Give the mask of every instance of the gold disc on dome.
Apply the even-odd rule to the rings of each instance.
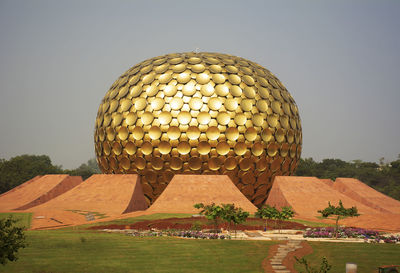
[[[199,124],[205,125],[209,124],[210,120],[211,122],[211,117],[209,113],[205,112],[200,112],[197,117],[197,120]]]
[[[164,89],[164,94],[169,97],[170,97],[174,96],[177,92],[177,90],[176,86],[172,85],[167,85]]]
[[[177,149],[180,154],[185,155],[189,153],[191,148],[189,143],[185,141],[178,143]]]
[[[270,143],[267,147],[267,152],[270,157],[272,157],[276,155],[278,151],[279,145],[276,143]]]
[[[136,157],[133,162],[133,163],[136,167],[137,168],[140,170],[143,170],[146,166],[146,160],[144,158],[140,157]]]
[[[267,121],[271,128],[272,127],[276,127],[278,123],[278,117],[275,115],[268,115],[267,117]]]
[[[235,74],[232,74],[228,76],[228,81],[232,84],[236,85],[240,84],[241,80],[240,76],[239,76]],[[231,71],[230,73],[232,73]]]
[[[143,143],[141,147],[141,150],[144,155],[148,155],[152,153],[153,147],[151,143],[146,141],[144,142]]]
[[[264,122],[264,117],[260,114],[255,114],[254,116],[253,114],[252,121],[255,126],[259,126],[259,127],[263,126]]]
[[[242,113],[239,113],[235,115],[234,120],[237,125],[241,126],[245,125],[247,120],[246,116]]]
[[[217,84],[221,84],[225,82],[226,79],[224,75],[222,74],[213,74],[212,77],[213,82]]]
[[[174,126],[172,126],[168,128],[167,135],[171,140],[175,140],[179,138],[181,134],[181,132],[179,128],[180,127]]]
[[[258,100],[256,104],[257,109],[262,112],[267,112],[268,108],[268,104],[267,101],[263,100]]]
[[[118,130],[118,136],[120,140],[126,140],[128,138],[129,134],[128,128],[121,126]]]
[[[253,78],[250,76],[246,75],[242,77],[243,82],[247,84],[249,86],[251,86],[255,84],[255,82]]]
[[[199,154],[203,155],[207,155],[210,152],[211,148],[210,144],[206,141],[201,141],[200,143],[199,141],[198,148],[197,147]]]
[[[289,149],[289,144],[287,143],[283,143],[280,150],[280,153],[282,157],[286,157],[288,155]]]
[[[262,132],[261,135],[261,139],[262,137],[263,141],[268,142],[272,139],[273,135],[273,131],[269,128],[265,128]]]
[[[182,107],[184,103],[182,99],[178,97],[174,97],[170,102],[171,103],[169,103],[172,110],[180,110]]]
[[[208,166],[210,170],[216,170],[220,169],[221,165],[220,159],[217,157],[213,157],[208,160]]]
[[[137,118],[137,115],[135,113],[131,112],[126,116],[125,120],[127,125],[132,125],[136,122]]]
[[[160,110],[164,107],[165,101],[161,98],[156,98],[151,102],[150,106],[151,104],[152,109],[157,111]]]
[[[198,74],[196,78],[196,81],[200,84],[207,84],[210,80],[210,79],[209,75],[205,73],[200,73],[202,74]]]
[[[219,96],[223,97],[228,95],[229,93],[229,87],[224,84],[220,84],[216,86],[215,87],[215,93]]]
[[[258,142],[254,144],[251,149],[253,155],[255,156],[259,156],[263,153],[264,149],[264,146],[262,145],[263,144]]]
[[[236,97],[240,97],[242,93],[242,89],[238,86],[236,85],[232,85],[230,88],[230,92],[232,95],[232,96]]]
[[[251,111],[251,110],[253,107],[253,101],[250,99],[244,99],[240,102],[240,106],[243,111]]]
[[[183,95],[188,96],[192,96],[196,91],[196,86],[191,82],[188,83],[183,86],[182,91]]]
[[[208,107],[212,110],[220,110],[221,106],[222,106],[222,102],[220,98],[216,97],[214,97],[210,99],[208,103]]]
[[[115,142],[112,145],[112,149],[115,155],[119,155],[121,154],[122,148],[120,144],[121,143]]]
[[[219,142],[216,147],[217,153],[220,155],[224,155],[228,154],[228,153],[230,149],[229,145],[225,142]]]
[[[278,140],[276,141],[280,143],[284,141],[285,139],[285,133],[284,129],[280,128],[278,130],[277,128],[275,135],[275,139]]]
[[[235,111],[237,109],[238,105],[237,101],[235,99],[231,98],[225,100],[224,105],[226,109],[226,110],[231,111]]]
[[[255,128],[251,127],[249,129],[248,127],[245,133],[245,136],[246,140],[250,141],[254,141],[256,139],[257,135],[257,130]]]
[[[212,64],[209,68],[212,73],[220,73],[222,71],[222,67],[218,65],[213,64],[213,66]]]
[[[203,85],[200,90],[200,91],[203,96],[210,97],[213,93],[214,95],[214,86],[209,83],[210,84]]]
[[[240,169],[244,171],[246,171],[250,169],[253,162],[252,161],[250,158],[242,158],[239,163]]]
[[[169,142],[165,141],[161,141],[159,144],[158,148],[159,148],[160,153],[166,155],[164,154],[169,154],[171,150],[171,146]]]
[[[204,71],[205,70],[205,66],[202,64],[196,64],[195,66],[194,64],[191,68],[192,71],[196,73],[200,73]]]
[[[163,160],[161,158],[157,157],[153,157],[151,160],[151,164],[154,170],[161,170],[163,167]]]
[[[234,170],[237,166],[237,162],[235,158],[236,157],[229,157],[225,160],[224,165],[227,170]]]
[[[166,73],[161,75],[160,75],[158,79],[159,83],[164,84],[169,83],[172,79],[172,74],[168,73]]]
[[[247,150],[247,148],[246,144],[242,142],[238,142],[238,144],[237,142],[234,148],[234,152],[238,155],[240,156],[245,154]]]
[[[121,167],[125,170],[129,170],[131,166],[131,162],[130,162],[129,158],[128,158],[125,156],[120,159],[120,163]]]
[[[149,130],[149,135],[152,140],[155,140],[160,138],[162,133],[161,129],[159,128],[161,127],[156,126],[152,126]]]
[[[180,73],[177,78],[177,80],[178,82],[183,84],[189,82],[191,78],[190,73],[188,73],[182,72],[184,73]]]
[[[190,123],[191,119],[192,118],[190,113],[186,111],[182,111],[178,114],[177,119],[181,125],[182,124],[185,125]]]
[[[128,111],[132,105],[132,104],[131,100],[125,99],[124,99],[120,101],[120,107],[122,112]]]
[[[147,102],[145,98],[137,98],[134,103],[134,106],[137,111],[140,111],[146,108],[147,104]]]
[[[152,123],[154,118],[153,114],[150,112],[146,112],[144,113],[143,113],[141,117],[141,122],[142,120],[143,125],[148,125]]]
[[[198,157],[191,157],[189,160],[189,168],[192,170],[200,170],[202,166],[202,160]]]
[[[190,140],[194,140],[199,138],[200,134],[200,132],[199,128],[194,126],[190,126],[187,131],[186,134]]]
[[[200,110],[202,108],[203,104],[203,102],[201,98],[191,98],[189,102],[189,107],[193,110]]]
[[[247,87],[244,88],[243,93],[246,97],[250,99],[255,98],[255,96],[256,92],[254,88],[252,87],[247,86]]]
[[[170,123],[172,119],[172,117],[171,113],[165,111],[163,112],[159,115],[158,119],[161,125],[166,125]]]
[[[235,141],[237,140],[239,136],[239,132],[237,128],[233,127],[229,127],[225,132],[226,138],[231,141]]]
[[[182,161],[179,157],[172,157],[170,163],[170,165],[171,169],[176,170],[180,170],[182,167],[183,162]]]
[[[220,133],[219,129],[215,126],[212,126],[208,128],[206,132],[206,135],[209,140],[217,140],[219,138],[220,134]]]
[[[136,147],[134,143],[130,141],[125,145],[125,151],[126,151],[128,155],[132,155],[136,153]]]
[[[230,115],[228,113],[224,112],[219,112],[217,116],[217,120],[220,125],[227,125],[229,123],[230,119]]]
[[[106,130],[107,138],[107,140],[111,141],[114,140],[115,136],[115,131],[112,127],[108,127]]]

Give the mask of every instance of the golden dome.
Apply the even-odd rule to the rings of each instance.
[[[266,199],[275,175],[291,175],[296,167],[301,153],[302,135],[300,119],[296,103],[283,85],[270,71],[255,63],[242,58],[226,54],[189,52],[185,53],[169,54],[147,60],[136,65],[120,76],[112,85],[100,104],[96,120],[94,137],[97,160],[103,173],[140,173],[144,193],[149,203],[153,202],[161,193],[175,174],[227,174],[245,196],[256,205],[262,204]]]

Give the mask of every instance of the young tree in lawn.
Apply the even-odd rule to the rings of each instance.
[[[326,218],[330,216],[335,216],[336,220],[335,229],[335,238],[337,238],[338,232],[338,223],[340,219],[340,218],[351,217],[355,217],[359,216],[358,211],[356,207],[346,208],[344,208],[344,207],[341,200],[340,199],[338,207],[330,204],[332,203],[328,202],[328,207],[322,210],[318,210],[319,213],[321,213],[322,217]]]
[[[213,203],[209,205],[205,205],[202,203],[198,203],[193,206],[197,209],[202,209],[200,212],[201,215],[203,215],[209,220],[213,221],[214,227],[214,232],[216,233],[218,229],[218,227],[219,219],[222,217],[223,213],[223,208]]]
[[[20,248],[26,248],[25,237],[22,227],[14,226],[17,220],[10,217],[5,219],[0,219],[0,264],[5,265],[8,261],[13,261],[17,260],[17,253]]]
[[[256,217],[263,219],[265,219],[265,229],[267,229],[268,225],[268,219],[277,219],[279,212],[275,207],[272,207],[268,205],[265,205],[260,208],[259,207],[257,211],[255,214]]]

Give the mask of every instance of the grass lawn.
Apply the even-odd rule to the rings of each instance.
[[[29,228],[31,224],[32,213],[0,213],[0,219],[4,219],[10,216],[14,217],[13,218],[18,220],[18,221],[15,226]]]
[[[205,240],[181,239],[164,237],[152,238],[137,238],[119,234],[112,234],[83,231],[58,231],[26,231],[29,247],[20,250],[18,262],[10,262],[5,266],[0,266],[0,272],[35,272],[39,273],[76,272],[197,272],[263,272],[261,265],[262,260],[268,255],[268,247],[277,242],[263,241]]]
[[[358,264],[358,272],[364,273],[377,272],[377,266],[395,264],[400,265],[400,244],[377,244],[355,243],[333,243],[313,242],[309,242],[314,251],[312,254],[306,256],[305,259],[314,267],[319,268],[323,257],[325,256],[332,268],[329,273],[340,273],[345,272],[345,264],[349,262]],[[296,269],[299,271],[304,267],[296,265]]]

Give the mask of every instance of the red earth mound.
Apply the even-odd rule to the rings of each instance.
[[[43,204],[67,192],[82,182],[82,178],[80,176],[58,175],[45,175],[43,176],[38,176],[26,182],[7,192],[0,195],[0,211],[4,212],[12,210],[23,210],[31,208],[38,205]]]

